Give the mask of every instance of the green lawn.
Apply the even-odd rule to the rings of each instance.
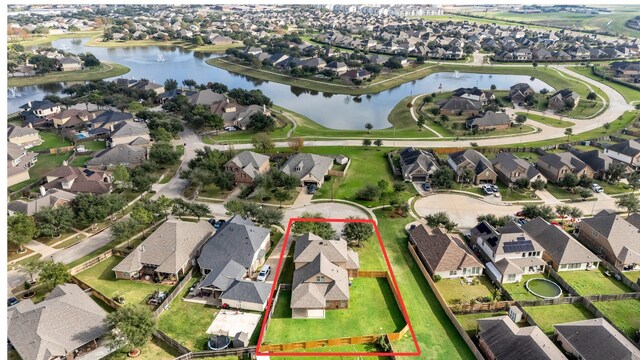
[[[52,41],[64,38],[79,38],[91,36],[101,36],[104,32],[101,30],[89,30],[91,31],[68,32],[60,34],[54,34],[40,35],[32,34],[24,40],[20,41],[10,42],[11,44],[15,43],[20,44],[26,47],[28,46],[51,43]]]
[[[546,186],[546,190],[557,199],[560,200],[567,199],[574,200],[581,199],[580,195],[577,193],[572,193],[552,183],[548,182]]]
[[[206,332],[219,310],[210,306],[183,301],[191,286],[200,279],[194,277],[175,300],[170,304],[170,308],[161,314],[158,320],[158,328],[172,338],[193,351],[200,351],[205,349],[209,336]]]
[[[507,312],[499,312],[491,313],[484,312],[480,313],[466,314],[456,315],[456,318],[460,324],[465,330],[469,336],[473,338],[475,336],[477,327],[477,320],[492,317],[507,315]]]
[[[560,284],[558,284],[551,278],[545,274],[531,274],[523,275],[521,282],[517,283],[507,283],[501,285],[504,287],[514,300],[542,300],[531,293],[527,290],[525,285],[528,280],[535,278],[545,278],[555,282],[557,285],[561,287]],[[563,288],[563,296],[567,296],[568,294]]]
[[[103,150],[106,149],[106,141],[87,141],[77,144],[84,146],[86,150],[95,151]]]
[[[578,66],[574,66],[569,69],[582,75],[602,83],[614,89],[624,97],[627,102],[638,101],[640,100],[640,91],[631,88],[602,78],[592,73],[591,67]]]
[[[629,337],[633,339],[636,337],[635,333],[640,327],[640,306],[640,300],[633,300],[609,301],[595,302],[591,303],[608,318]]]
[[[180,355],[176,350],[162,341],[153,338],[140,348],[141,352],[140,356],[135,359],[141,360],[170,360],[175,358]],[[105,360],[127,360],[131,358],[127,356],[127,350],[118,350],[103,358]]]
[[[382,251],[377,236],[373,235],[368,241],[364,242],[364,246],[354,249],[358,253],[360,268],[360,270],[386,270],[387,268],[382,255]]]
[[[554,329],[553,325],[590,319],[595,316],[580,304],[562,304],[560,305],[555,305],[531,307],[524,307],[525,311],[529,314],[541,329],[548,335],[553,334]]]
[[[610,184],[609,182],[605,181],[598,180],[594,180],[594,182],[598,184],[603,188],[603,192],[606,194],[611,195],[621,194],[625,193],[632,192],[632,189],[627,184],[620,182],[616,184]]]
[[[529,114],[525,112],[517,112],[518,115],[524,115],[530,120],[541,123],[547,125],[559,128],[565,128],[570,127],[575,125],[575,123],[568,121],[556,119],[548,117],[535,114]]]
[[[316,199],[329,199],[333,198],[354,201],[366,206],[371,207],[382,205],[379,200],[369,201],[356,199],[355,195],[358,190],[369,184],[376,185],[380,180],[384,180],[388,182],[389,186],[388,192],[392,192],[392,187],[394,180],[387,158],[385,154],[389,149],[382,150],[374,149],[370,149],[366,150],[358,147],[317,147],[313,148],[305,148],[303,152],[308,152],[321,155],[336,155],[341,154],[354,159],[346,175],[340,178],[336,177],[332,177],[332,181],[323,185],[318,191],[314,197]],[[411,196],[415,195],[415,189],[409,185],[405,190],[399,194],[401,199],[407,199]]]
[[[34,166],[29,169],[30,179],[20,183],[13,185],[9,187],[9,191],[16,191],[21,189],[45,176],[49,172],[58,167],[62,166],[63,162],[70,157],[70,153],[64,153],[60,154],[42,154],[38,155],[37,160]]]
[[[475,285],[461,285],[461,279],[442,279],[436,283],[438,290],[447,303],[451,304],[451,301],[455,299],[462,301],[462,303],[468,303],[473,299],[481,297],[491,297],[493,286],[490,280],[485,276],[476,277],[481,281]]]
[[[88,161],[94,157],[91,155],[78,155],[80,156],[76,156],[69,164],[70,166],[79,167],[83,167],[87,161]]]
[[[74,144],[67,139],[60,135],[54,132],[50,131],[40,131],[39,133],[43,141],[43,143],[37,146],[30,148],[29,151],[36,151],[54,148],[70,146]]]
[[[623,272],[623,275],[633,282],[636,282],[640,277],[640,271],[626,271],[628,272]]]
[[[290,306],[291,291],[285,291],[281,292],[264,339],[264,343],[276,344],[309,340],[389,333],[399,331],[404,327],[405,323],[399,307],[394,298],[390,285],[385,278],[354,278],[350,287],[350,299],[348,309],[327,310],[325,319],[291,319],[292,313]],[[299,329],[305,329],[304,333]]]
[[[102,64],[96,67],[81,70],[64,72],[60,71],[50,72],[43,76],[23,77],[8,77],[8,86],[15,86],[19,87],[24,86],[29,86],[53,83],[64,81],[92,81],[115,77],[128,73],[130,70],[128,67],[118,64],[102,62]]]
[[[440,305],[412,256],[407,249],[408,240],[405,225],[414,219],[407,218],[389,218],[387,212],[376,209],[375,213],[378,219],[378,225],[404,302],[422,352],[420,359],[472,359],[473,356]],[[395,351],[411,352],[416,350],[411,336],[406,336],[394,345]]]
[[[620,294],[630,292],[632,292],[632,290],[612,276],[607,276],[604,274],[605,268],[600,266],[597,271],[568,271],[560,272],[559,274],[568,284],[574,288],[579,295]]]
[[[112,270],[123,258],[112,256],[106,260],[76,275],[81,280],[85,282],[104,295],[111,298],[116,292],[125,298],[126,304],[144,304],[145,298],[156,290],[165,291],[170,291],[171,286],[165,285],[153,284],[145,282],[125,280],[117,280]]]

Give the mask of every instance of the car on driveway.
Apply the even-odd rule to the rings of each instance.
[[[8,299],[8,307],[14,306],[15,305],[19,303],[19,300],[17,298],[13,297],[12,297]]]
[[[483,192],[487,195],[491,195],[494,194],[495,190],[494,192],[492,185],[486,184],[482,185],[482,187]]]
[[[265,265],[261,270],[258,275],[257,277],[257,281],[264,282],[265,282],[268,277],[270,273],[271,269],[270,265]]]
[[[215,229],[219,229],[222,225],[224,225],[226,221],[224,220],[220,220],[216,221],[213,225],[213,226]]]
[[[596,193],[601,193],[603,192],[603,188],[599,185],[597,183],[593,183],[591,186],[591,189]]]
[[[423,190],[429,192],[427,191],[431,191],[431,187],[430,183],[423,183],[421,186]]]
[[[308,194],[315,194],[316,190],[317,192],[317,186],[315,184],[311,184],[307,186],[307,190]]]
[[[499,191],[499,187],[496,185],[491,185],[491,187],[494,193],[498,193]]]

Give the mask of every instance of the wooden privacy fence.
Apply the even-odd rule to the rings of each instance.
[[[167,297],[159,306],[153,313],[154,317],[158,318],[167,308],[172,301],[176,298],[187,285],[193,277],[194,269],[192,268],[182,280],[178,284]]]
[[[161,331],[160,330],[156,330],[153,334],[154,337],[163,342],[167,344],[178,351],[182,355],[190,353],[190,350]]]
[[[614,274],[616,274],[620,276],[621,277],[621,281],[627,286],[636,292],[640,292],[640,285],[627,277],[624,272],[622,272],[611,264],[603,260],[602,259],[601,263],[605,268]]]
[[[428,284],[441,306],[461,337],[474,355],[476,359],[484,359],[484,357],[473,341],[459,323],[455,317],[455,316],[438,290],[426,268],[420,260],[415,250],[415,246],[411,244],[408,244],[408,249],[423,275]]]
[[[375,271],[362,270],[358,271],[358,277],[365,278],[380,278],[387,277],[387,271]],[[391,281],[390,280],[390,285],[393,285]]]
[[[263,344],[261,347],[261,351],[266,351],[283,352],[295,350],[319,348],[329,346],[354,345],[368,343],[374,343],[379,338],[386,334],[376,334],[374,335],[368,335],[352,337],[343,337],[339,338],[304,341],[282,344]],[[393,337],[399,336],[398,334]],[[391,337],[388,338],[392,341]]]
[[[584,296],[583,298],[590,301],[616,301],[625,300],[640,299],[640,292],[632,292],[634,293],[612,294],[592,295]]]
[[[101,262],[109,258],[114,255],[113,249],[110,249],[105,252],[89,260],[70,269],[69,272],[70,275],[75,275]]]
[[[71,274],[70,280],[84,290],[89,290],[91,291],[90,295],[94,296],[105,303],[113,309],[117,309],[122,306],[116,302],[112,299],[108,297],[100,292],[96,290],[88,284],[79,279]]]

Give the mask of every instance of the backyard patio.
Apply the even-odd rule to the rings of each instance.
[[[291,291],[281,291],[263,341],[270,344],[288,343],[300,341],[366,335],[390,333],[400,331],[405,325],[405,321],[392,293],[390,285],[385,278],[355,278],[350,289],[350,300],[348,309],[338,310],[327,310],[325,319],[292,319],[292,312],[290,307]]]

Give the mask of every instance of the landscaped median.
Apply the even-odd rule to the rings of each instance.
[[[119,64],[102,62],[102,64],[98,66],[82,70],[63,72],[54,72],[48,73],[42,76],[24,77],[8,77],[8,86],[13,87],[18,87],[54,83],[76,81],[93,81],[120,76],[129,72],[131,70],[127,67]]]

